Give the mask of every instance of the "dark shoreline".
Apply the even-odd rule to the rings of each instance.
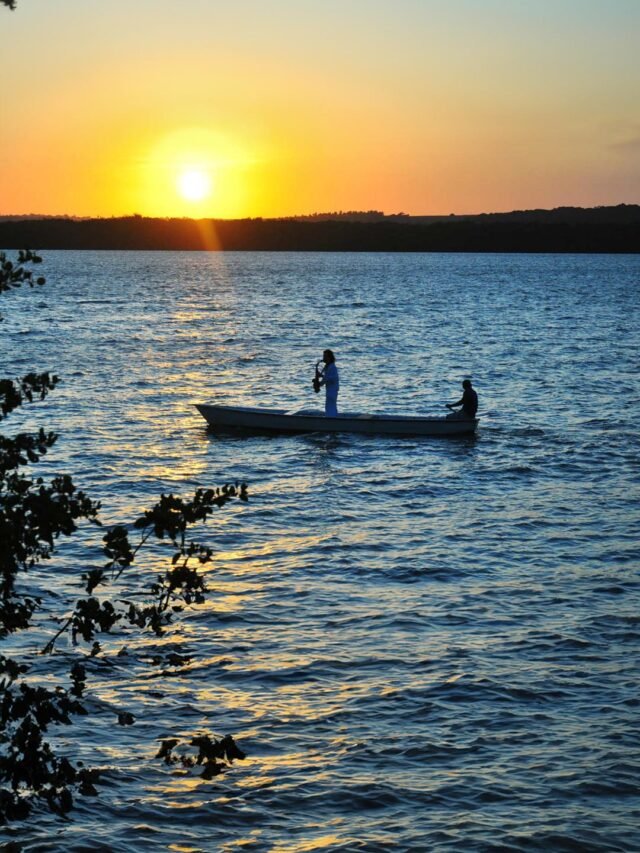
[[[522,211],[506,214],[482,214],[477,216],[433,217],[385,216],[358,219],[358,214],[282,219],[207,220],[149,218],[136,216],[102,219],[44,218],[0,218],[0,245],[7,249],[34,248],[41,250],[62,249],[85,250],[212,250],[235,251],[400,252],[565,253],[640,253],[640,207],[634,204],[604,208],[562,208],[551,211]]]

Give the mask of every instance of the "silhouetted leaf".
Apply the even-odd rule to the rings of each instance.
[[[87,562],[78,573],[78,585],[87,595],[76,600],[59,599],[65,615],[54,617],[55,628],[46,625],[48,610],[42,610],[42,625],[49,634],[43,653],[53,652],[60,637],[70,638],[75,647],[67,681],[52,668],[41,687],[29,672],[29,662],[0,657],[0,822],[26,819],[35,800],[46,804],[55,814],[64,815],[72,808],[74,793],[95,796],[98,773],[65,757],[59,744],[54,749],[46,740],[47,732],[60,726],[73,727],[75,716],[89,714],[83,698],[92,673],[109,664],[95,635],[112,633],[135,640],[143,630],[160,635],[175,614],[202,603],[208,590],[200,568],[213,559],[213,550],[189,538],[190,526],[202,523],[232,499],[246,500],[246,486],[235,484],[216,489],[197,489],[190,499],[166,494],[132,524],[108,527],[101,540],[108,561],[104,567],[86,568]],[[99,517],[100,505],[78,489],[69,475],[61,475],[48,482],[42,476],[26,475],[19,469],[36,465],[56,442],[56,434],[41,429],[36,433],[0,438],[0,637],[16,631],[28,631],[41,600],[25,591],[24,575],[28,570],[53,556],[61,538],[75,535],[81,523],[103,527]],[[205,778],[217,776],[226,763],[245,756],[229,736],[220,740],[201,734],[177,756],[178,739],[163,740],[158,756],[168,763],[180,763],[186,768],[202,765]],[[19,406],[45,397],[58,383],[57,375],[31,372],[20,378],[0,378],[0,422]],[[152,536],[171,541],[173,550],[168,569],[148,582],[148,563],[143,563],[135,577],[141,578],[140,587],[125,600],[118,596],[116,584],[122,571],[139,560],[144,545]],[[21,249],[15,263],[0,251],[0,294],[24,285],[31,287],[44,284],[44,277],[34,277],[30,267],[42,261],[35,253]],[[172,653],[138,663],[175,668],[166,674],[177,675],[189,657]],[[134,716],[124,708],[116,716],[121,726],[134,724]],[[127,667],[127,650],[124,645],[118,653],[118,668]],[[154,690],[149,694],[162,701],[164,695]],[[55,743],[73,741],[72,733]]]

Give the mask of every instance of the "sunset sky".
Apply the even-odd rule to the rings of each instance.
[[[216,217],[273,216],[353,209],[418,214],[467,213],[569,205],[640,203],[640,0],[233,0],[19,0],[15,12],[0,6],[0,214],[142,215]]]

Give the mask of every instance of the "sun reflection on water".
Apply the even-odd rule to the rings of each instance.
[[[185,496],[228,479],[249,482],[249,504],[225,507],[195,538],[214,546],[214,562],[205,569],[211,594],[206,604],[189,608],[161,638],[149,633],[132,640],[103,635],[101,656],[87,661],[94,714],[78,722],[87,732],[86,762],[97,760],[109,768],[101,797],[125,834],[143,822],[171,835],[176,849],[301,851],[317,849],[419,849],[423,833],[435,849],[442,832],[458,832],[456,820],[481,815],[477,844],[519,844],[520,815],[527,814],[531,831],[575,824],[575,804],[588,798],[605,845],[635,831],[628,795],[636,786],[629,750],[633,748],[637,647],[637,542],[629,525],[638,477],[631,408],[598,412],[599,389],[559,383],[575,362],[560,336],[540,322],[535,345],[517,353],[494,319],[499,315],[521,332],[521,300],[539,300],[543,281],[565,279],[548,316],[570,336],[592,334],[592,317],[612,331],[636,310],[638,267],[634,259],[550,258],[202,255],[196,253],[65,254],[59,259],[49,338],[28,337],[38,361],[60,360],[66,385],[32,416],[53,412],[61,439],[42,464],[47,473],[79,469],[79,485],[104,504],[107,523],[129,522],[167,491]],[[367,438],[212,436],[192,403],[206,400],[254,405],[309,399],[309,377],[319,337],[332,333],[344,341],[341,365],[345,397],[362,409],[392,389],[382,404],[429,408],[448,398],[468,357],[486,365],[482,399],[495,410],[473,445]],[[158,736],[188,737],[205,731],[233,735],[250,757],[211,783],[154,761]],[[87,558],[77,542],[71,552],[28,574],[28,581],[69,612],[82,590],[71,565],[101,563],[97,549]],[[123,575],[123,598],[167,568],[171,547],[149,550],[146,570]],[[20,368],[25,337],[8,331],[2,354]],[[100,318],[82,302],[91,286],[86,264],[100,277]],[[616,354],[588,340],[632,378],[634,344]],[[571,282],[592,268],[596,303],[582,300]],[[462,349],[455,324],[462,316],[485,331]],[[577,398],[595,420],[562,427]],[[71,648],[62,644],[51,662],[67,681]],[[515,419],[500,414],[523,392],[531,405]],[[42,610],[38,627],[43,643],[59,625]],[[94,810],[82,805],[73,820],[89,832]],[[132,728],[112,725],[119,708],[137,716]],[[628,298],[617,283],[621,266],[628,269]],[[46,846],[47,826],[35,815],[34,826]],[[326,320],[318,312],[318,295],[332,308]],[[547,404],[550,387],[561,395],[552,411]],[[152,850],[158,834],[141,841],[140,850]],[[424,340],[430,341],[429,370],[424,372]],[[568,837],[557,842],[575,847],[582,840]]]
[[[343,849],[346,844],[351,844],[359,846],[359,841],[358,837],[347,834],[322,834],[324,835],[302,841],[293,841],[285,843],[279,843],[272,848],[273,853],[309,853],[312,851]],[[323,825],[317,824],[318,829]]]

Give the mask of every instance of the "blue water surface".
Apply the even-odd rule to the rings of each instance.
[[[205,531],[216,552],[209,571],[210,601],[181,617],[162,639],[151,635],[129,641],[127,657],[115,657],[124,640],[115,636],[91,666],[89,716],[74,724],[81,746],[63,730],[55,742],[105,771],[98,798],[81,798],[67,821],[39,811],[2,834],[25,851],[389,851],[640,851],[639,564],[640,256],[241,253],[48,252],[44,261],[47,286],[3,296],[0,350],[1,376],[51,368],[63,381],[47,400],[17,412],[3,424],[6,433],[43,426],[61,434],[39,473],[73,472],[76,484],[102,502],[105,522],[128,522],[165,491],[188,495],[197,487],[246,480],[251,501],[222,509]],[[343,410],[438,415],[460,395],[460,380],[471,375],[480,397],[480,426],[475,439],[421,439],[361,436],[214,436],[192,405],[199,402],[296,407],[318,405],[311,386],[314,365],[326,346],[335,350],[341,377],[340,405]],[[102,561],[85,530],[76,542],[62,543],[57,559],[32,571],[29,582],[49,595],[35,633],[46,639],[79,594],[78,571]],[[159,738],[202,732],[233,733],[249,757],[212,781],[155,760]],[[191,658],[185,665],[153,678],[148,658],[174,650]],[[137,717],[132,727],[114,726],[112,712],[123,708]],[[152,550],[139,572],[161,571],[161,552]],[[63,643],[52,661],[67,672],[72,650]],[[46,679],[52,664],[34,656],[34,676]],[[36,650],[34,639],[14,638],[8,644]]]

